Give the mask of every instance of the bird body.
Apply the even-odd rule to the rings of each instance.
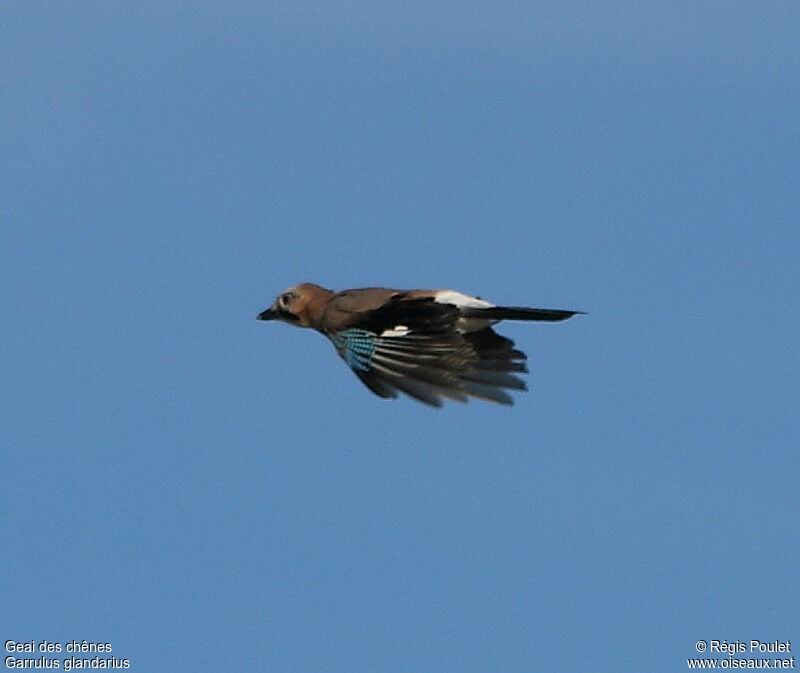
[[[521,307],[501,307],[479,298],[451,290],[400,290],[377,287],[332,291],[310,283],[290,287],[280,294],[271,307],[257,315],[260,320],[279,320],[301,327],[315,329],[330,339],[340,356],[366,386],[379,397],[394,398],[401,391],[427,404],[441,407],[442,397],[463,402],[472,397],[513,405],[513,400],[504,389],[526,390],[524,382],[512,373],[524,373],[526,355],[515,348],[511,340],[497,334],[491,327],[502,319],[549,321],[561,321],[581,312]]]

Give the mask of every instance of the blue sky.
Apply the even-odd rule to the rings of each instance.
[[[798,375],[800,214],[800,9],[796,3],[461,2],[5,3],[2,9],[0,303],[3,580],[2,640],[105,641],[137,671],[396,672],[683,671],[698,639],[800,641],[798,613]],[[319,335],[254,320],[280,290],[303,280],[329,286],[451,287],[502,303],[585,310],[589,314],[561,324],[503,324],[531,360],[530,389],[510,409],[477,402],[432,410],[407,399],[388,402],[370,396]]]

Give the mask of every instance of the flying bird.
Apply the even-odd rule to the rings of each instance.
[[[502,306],[452,290],[402,290],[373,287],[335,292],[311,283],[303,283],[284,290],[269,308],[257,315],[259,320],[278,320],[300,327],[315,329],[331,341],[342,359],[373,393],[383,398],[396,398],[400,390],[423,403],[440,407],[444,398],[466,403],[470,396],[511,406],[513,399],[505,389],[526,391],[525,383],[515,374],[527,372],[525,353],[515,349],[513,341],[496,333],[492,327],[501,320],[562,321],[582,312],[578,311]]]

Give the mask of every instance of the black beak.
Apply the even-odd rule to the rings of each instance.
[[[257,319],[262,320],[275,320],[278,316],[277,312],[271,308],[265,310],[258,314]]]

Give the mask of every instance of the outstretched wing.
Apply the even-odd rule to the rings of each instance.
[[[525,354],[515,349],[512,341],[496,334],[490,327],[463,335],[455,328],[460,311],[454,305],[437,303],[432,298],[406,299],[399,295],[377,309],[362,314],[357,323],[330,335],[338,353],[367,387],[376,395],[387,398],[395,397],[401,391],[427,404],[441,406],[443,398],[464,402],[471,396],[504,404],[513,404],[513,399],[504,389],[526,390],[524,382],[510,372],[525,372]]]

